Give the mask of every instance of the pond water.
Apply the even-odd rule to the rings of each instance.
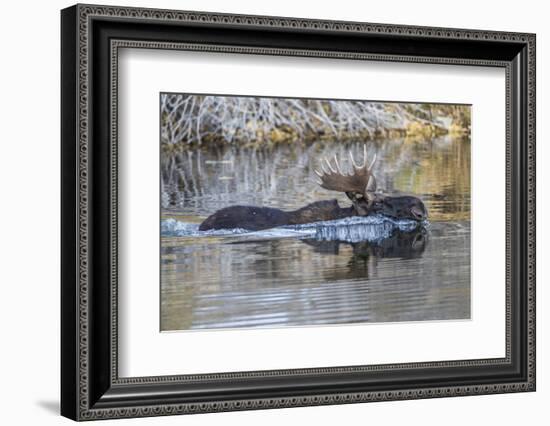
[[[429,222],[420,226],[404,221],[391,221],[384,217],[354,218],[297,227],[285,227],[255,232],[237,230],[198,232],[198,224],[217,209],[238,204],[275,207],[287,210],[299,208],[311,202],[336,198],[342,207],[350,205],[345,195],[321,189],[315,182],[313,172],[322,157],[336,155],[345,160],[349,149],[360,160],[364,142],[320,142],[308,147],[281,145],[269,148],[221,147],[217,149],[196,149],[162,156],[161,287],[161,330],[215,329],[249,327],[274,327],[353,323],[469,319],[470,314],[470,143],[468,139],[446,137],[429,140],[387,140],[368,143],[369,156],[377,154],[375,170],[379,189],[389,193],[400,191],[421,197],[429,210]]]

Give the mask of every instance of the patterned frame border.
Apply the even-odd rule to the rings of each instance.
[[[114,384],[136,384],[167,383],[177,381],[213,380],[232,378],[265,377],[287,375],[314,374],[328,374],[333,373],[378,371],[410,368],[474,366],[511,363],[511,310],[510,277],[506,275],[506,319],[505,332],[506,346],[504,358],[449,361],[367,365],[363,366],[267,370],[227,373],[178,375],[123,378],[118,378],[118,338],[117,315],[118,306],[117,283],[117,234],[118,222],[117,217],[118,193],[117,178],[118,132],[117,128],[118,102],[118,56],[120,48],[213,52],[218,53],[277,55],[377,61],[394,62],[455,64],[477,66],[504,67],[507,90],[506,96],[509,100],[510,77],[511,71],[508,63],[499,61],[428,58],[419,58],[411,56],[381,55],[334,52],[312,52],[307,50],[237,47],[227,46],[123,40],[113,39],[111,43],[110,59],[111,63],[111,164],[113,164],[111,176],[111,233],[112,237],[111,256],[111,287],[114,291],[111,300],[111,344],[113,348],[111,362],[111,379]],[[506,161],[508,165],[511,159],[509,131],[506,131],[507,146]],[[507,205],[506,229],[510,230],[510,209]],[[510,238],[507,238],[506,254],[511,253]],[[508,107],[506,113],[508,119],[511,115]],[[510,180],[505,184],[509,192]]]
[[[78,156],[77,173],[79,186],[78,197],[78,360],[78,419],[85,420],[118,417],[130,417],[300,406],[468,395],[534,390],[535,370],[535,108],[535,36],[531,34],[377,24],[222,14],[146,9],[78,5],[78,76],[77,80],[78,98]],[[445,388],[409,389],[394,391],[331,394],[311,396],[222,401],[197,404],[171,404],[134,408],[90,409],[88,390],[89,359],[88,308],[88,198],[88,113],[89,109],[88,58],[90,20],[95,17],[114,17],[155,21],[193,22],[279,28],[299,28],[332,31],[408,35],[454,39],[495,40],[526,43],[528,52],[527,94],[529,110],[528,121],[528,247],[527,251],[528,331],[527,339],[528,359],[528,382],[475,386],[453,386]],[[509,209],[510,179],[510,130],[507,126],[507,209],[506,314],[506,359],[472,360],[440,363],[400,364],[359,367],[342,367],[300,370],[285,370],[193,376],[169,376],[119,379],[117,372],[117,350],[113,350],[111,378],[114,383],[157,383],[187,380],[230,378],[260,376],[357,371],[434,366],[476,365],[509,362],[510,349],[510,313],[509,309],[510,291],[509,281],[510,225]],[[112,63],[111,87],[113,100],[111,116],[116,119],[116,52],[119,47],[170,49],[185,49],[239,53],[312,56],[335,58],[458,64],[469,65],[504,66],[501,62],[435,58],[419,58],[403,56],[355,54],[303,51],[279,49],[231,47],[126,41],[112,41],[111,48],[115,59]],[[113,347],[117,349],[116,284],[116,260],[111,268],[113,294],[111,310]],[[116,259],[116,207],[112,212],[112,231],[111,256]],[[510,115],[510,70],[506,66],[506,112]],[[116,160],[111,172],[113,205],[116,205]],[[114,142],[117,136],[115,125],[111,133]],[[116,159],[116,142],[110,155]]]

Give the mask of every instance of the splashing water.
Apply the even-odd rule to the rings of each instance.
[[[364,241],[377,242],[389,237],[396,230],[407,232],[412,232],[420,226],[428,227],[428,222],[420,223],[410,220],[397,220],[379,214],[365,217],[358,216],[329,221],[323,221],[305,224],[283,226],[257,231],[250,231],[241,228],[199,231],[199,224],[182,222],[172,218],[161,220],[161,236],[168,237],[237,236],[249,239],[306,238],[322,241],[335,241],[358,242]]]

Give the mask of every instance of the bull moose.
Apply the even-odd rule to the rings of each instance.
[[[410,219],[420,222],[426,220],[428,215],[427,210],[422,200],[417,197],[408,195],[388,195],[376,191],[376,179],[373,173],[373,169],[376,159],[376,154],[368,167],[366,145],[364,145],[363,154],[363,164],[357,164],[350,150],[349,155],[352,169],[347,173],[343,172],[336,156],[331,160],[325,158],[322,162],[322,171],[314,170],[319,178],[318,184],[325,189],[345,193],[352,203],[351,207],[340,207],[336,199],[315,202],[293,211],[285,211],[275,208],[237,205],[224,208],[219,210],[210,216],[201,223],[199,230],[227,229],[240,228],[253,231],[288,225],[295,225],[323,221],[334,220],[354,216],[367,216],[373,214],[379,214],[398,219]]]

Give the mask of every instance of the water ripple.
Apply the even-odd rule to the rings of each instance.
[[[396,220],[379,214],[365,217],[356,216],[330,221],[323,221],[305,224],[284,226],[258,231],[251,231],[240,228],[200,231],[199,224],[182,222],[172,218],[161,220],[161,236],[168,237],[241,236],[248,240],[261,239],[296,238],[301,239],[306,238],[321,241],[343,241],[352,243],[365,241],[376,242],[390,237],[394,231],[411,232],[415,230],[420,226],[428,226],[427,222],[420,224],[411,220]]]

